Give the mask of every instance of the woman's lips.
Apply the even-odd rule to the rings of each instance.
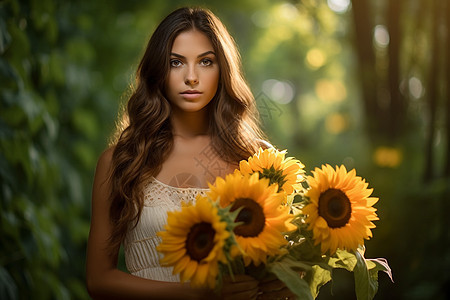
[[[184,98],[187,99],[194,99],[200,97],[202,93],[200,91],[194,90],[187,90],[179,94]]]

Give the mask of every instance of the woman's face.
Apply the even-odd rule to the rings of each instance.
[[[208,37],[200,31],[194,30],[190,30],[185,32],[180,33],[175,39],[171,50],[169,75],[166,84],[166,94],[174,110],[180,110],[186,112],[194,112],[202,110],[212,99],[216,93],[218,85],[220,71],[216,56],[212,45]]]

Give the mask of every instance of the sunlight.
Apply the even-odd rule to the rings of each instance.
[[[400,149],[391,147],[381,146],[377,148],[376,148],[373,159],[376,164],[381,167],[385,167],[394,168],[398,167],[401,164],[402,160],[402,152]]]
[[[306,60],[307,64],[310,68],[314,70],[319,68],[323,66],[326,62],[327,58],[326,54],[321,50],[317,48],[313,48],[308,51],[306,55]]]
[[[344,131],[348,126],[348,117],[340,113],[332,113],[326,117],[325,124],[325,126],[328,132],[334,134],[338,134]]]
[[[271,100],[275,101],[279,103],[286,104],[292,101],[294,97],[294,88],[289,82],[279,81],[275,79],[269,79],[264,81],[262,87],[263,92],[269,96]]]
[[[381,48],[385,48],[389,45],[390,37],[387,28],[383,25],[376,25],[374,29],[374,42],[376,46]]]
[[[420,98],[423,94],[423,86],[421,80],[416,77],[412,76],[408,81],[408,85],[409,91],[412,97],[416,99]]]
[[[349,9],[350,5],[350,0],[328,0],[327,3],[330,9],[337,13],[344,13]]]
[[[347,90],[344,84],[339,80],[320,79],[316,82],[315,89],[317,95],[319,99],[325,102],[339,102],[344,100],[347,96]]]

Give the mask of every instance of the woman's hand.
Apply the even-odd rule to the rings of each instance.
[[[287,286],[274,275],[270,275],[259,282],[259,293],[257,299],[260,300],[265,300],[270,299],[274,300],[279,299],[296,299],[296,295],[287,288]]]
[[[234,275],[234,281],[229,277],[224,278],[221,293],[221,299],[226,300],[245,300],[256,299],[258,292],[258,286],[259,282],[251,276],[245,275]]]

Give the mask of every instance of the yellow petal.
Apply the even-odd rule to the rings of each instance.
[[[181,272],[181,271],[185,269],[188,264],[190,260],[191,259],[187,256],[185,256],[177,262],[174,266],[173,270],[173,274],[177,274]]]
[[[316,221],[316,226],[319,228],[323,229],[328,228],[328,225],[324,218],[319,216]]]
[[[184,282],[190,280],[195,272],[196,272],[198,264],[196,261],[190,260],[189,261],[189,262],[185,268],[181,273],[180,276],[181,282]]]

